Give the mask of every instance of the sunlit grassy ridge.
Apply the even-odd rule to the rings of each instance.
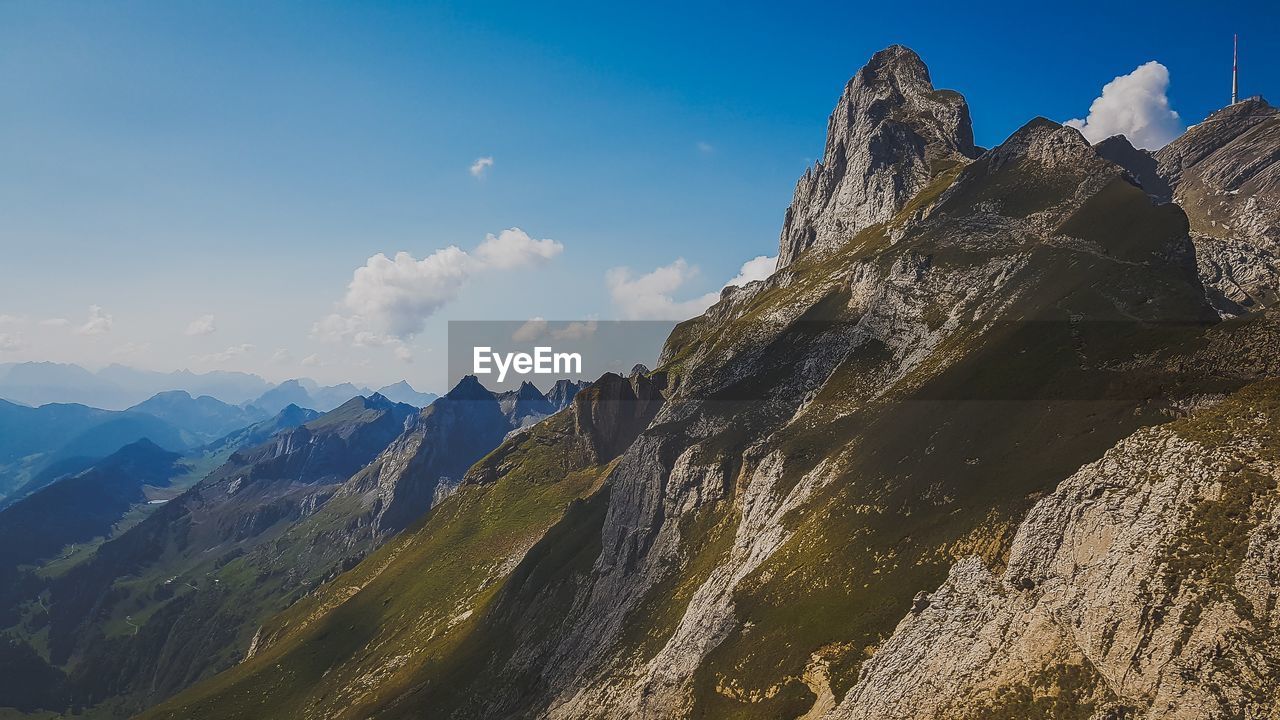
[[[562,433],[569,414],[562,414],[506,445],[503,450],[523,460],[494,483],[465,484],[418,523],[318,592],[298,602],[262,628],[259,648],[251,659],[147,713],[144,717],[258,718],[321,717],[361,718],[435,675],[447,676],[460,648],[474,634],[476,623],[528,551],[574,504],[597,490],[609,466],[580,467],[565,472],[560,451],[545,440]]]

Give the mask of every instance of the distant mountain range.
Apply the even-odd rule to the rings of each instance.
[[[33,407],[51,403],[71,403],[110,410],[122,410],[136,406],[159,394],[180,390],[196,398],[207,396],[229,405],[256,406],[258,415],[269,417],[290,404],[327,412],[358,395],[371,395],[375,390],[349,383],[324,387],[307,378],[294,379],[275,385],[256,375],[238,372],[218,371],[199,373],[183,370],[168,373],[144,370],[113,364],[94,372],[74,364],[48,362],[0,363],[0,399]],[[419,392],[406,381],[402,380],[376,391],[386,397],[418,407],[425,407],[438,395]]]
[[[0,511],[0,626],[21,637],[40,632],[52,665],[30,662],[29,645],[18,641],[0,649],[0,663],[9,653],[27,670],[40,670],[35,688],[0,683],[0,704],[43,706],[72,699],[77,703],[119,702],[121,708],[139,709],[234,661],[259,623],[409,527],[456,488],[469,468],[514,434],[534,432],[540,421],[568,406],[585,383],[562,381],[545,394],[529,383],[516,390],[495,394],[468,376],[444,397],[434,398],[401,383],[387,389],[416,401],[432,400],[426,407],[397,402],[381,394],[357,395],[323,415],[290,403],[271,419],[248,425],[197,448],[173,453],[144,438],[30,491]],[[108,415],[147,416],[187,434],[206,433],[251,419],[261,405],[236,406],[178,391],[162,393],[122,413],[94,411]],[[271,395],[279,400],[347,392],[349,387],[316,388],[294,381]],[[16,411],[39,417],[61,406],[48,405]]]
[[[27,362],[0,366],[0,397],[14,402],[35,406],[50,403],[76,403],[100,408],[119,410],[137,404],[158,393],[170,390],[184,390],[196,396],[209,395],[231,404],[239,404],[257,397],[272,386],[259,376],[244,373],[219,371],[196,373],[185,370],[167,373],[142,370],[112,364],[94,373],[75,364],[44,362]]]

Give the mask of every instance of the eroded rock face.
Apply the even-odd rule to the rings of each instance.
[[[934,89],[924,62],[910,49],[895,45],[879,52],[850,81],[829,120],[827,139],[823,159],[800,178],[782,228],[778,266],[785,267],[805,250],[838,246],[866,227],[889,220],[939,172],[977,156],[968,110],[964,97],[953,91]]]
[[[1223,315],[1239,315],[1273,304],[1280,293],[1280,160],[1280,113],[1259,97],[1231,105],[1215,113],[1155,154],[1163,181],[1173,188],[1172,198],[1186,211],[1191,224],[1202,274],[1213,301]]]
[[[1276,382],[1263,381],[1216,407],[1203,408],[1189,419],[1136,433],[1065,481],[1033,508],[1018,530],[1005,571],[995,574],[974,557],[956,564],[947,582],[904,618],[891,636],[864,667],[861,679],[828,718],[922,719],[987,717],[1057,695],[1103,717],[1186,718],[1272,718],[1278,690],[1268,668],[1280,661],[1275,600],[1280,589],[1280,510],[1274,449]]]

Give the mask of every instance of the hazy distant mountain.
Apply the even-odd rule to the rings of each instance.
[[[209,395],[229,404],[239,404],[257,396],[270,388],[270,384],[258,376],[244,373],[219,371],[196,373],[186,370],[167,373],[135,369],[120,365],[110,365],[95,373],[77,365],[48,362],[27,362],[0,366],[0,398],[34,406],[50,403],[76,403],[100,408],[118,410],[137,404],[158,393],[173,390],[184,390],[196,396]]]
[[[0,401],[0,502],[20,488],[29,493],[61,475],[53,472],[60,466],[70,472],[83,469],[86,461],[107,456],[124,446],[146,437],[167,450],[183,450],[201,443],[197,437],[176,427],[162,419],[145,413],[103,410],[76,404],[48,404],[35,408]]]
[[[380,388],[377,392],[391,400],[420,407],[426,407],[440,396],[429,392],[425,393],[416,391],[407,381],[401,380],[400,382]]]
[[[135,397],[114,383],[76,365],[48,362],[28,362],[13,365],[0,372],[0,397],[25,404],[35,406],[51,403],[75,403],[109,409],[121,409],[148,396]]]
[[[270,383],[257,375],[231,371],[213,371],[206,373],[195,373],[185,369],[167,373],[135,369],[114,363],[95,373],[98,377],[111,381],[125,390],[135,392],[146,397],[168,390],[185,390],[193,396],[208,395],[229,404],[241,404],[256,397],[271,387]]]
[[[288,406],[293,405],[313,409],[313,399],[299,380],[294,379],[285,381],[265,392],[248,404],[255,406],[266,412],[278,412]]]
[[[235,430],[266,419],[270,414],[253,405],[244,407],[228,404],[207,395],[193,397],[183,390],[161,392],[128,410],[144,413],[163,419],[179,429],[189,432],[204,442],[215,440]]]
[[[340,406],[355,397],[372,395],[373,391],[367,388],[358,387],[350,383],[322,387],[307,378],[287,380],[268,390],[248,404],[256,407],[268,413],[278,412],[288,405],[292,404],[326,413]]]
[[[358,387],[350,383],[343,383],[338,385],[321,387],[309,391],[312,397],[314,405],[312,409],[326,412],[336,408],[356,397],[374,395],[373,391],[365,387]]]

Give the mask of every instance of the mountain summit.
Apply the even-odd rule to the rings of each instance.
[[[824,158],[800,178],[785,218],[780,242],[778,267],[787,266],[809,248],[832,249],[871,225],[888,221],[932,179],[977,156],[967,102],[958,92],[934,89],[926,65],[914,51],[896,44],[873,55],[870,61],[850,80],[829,119]]]

